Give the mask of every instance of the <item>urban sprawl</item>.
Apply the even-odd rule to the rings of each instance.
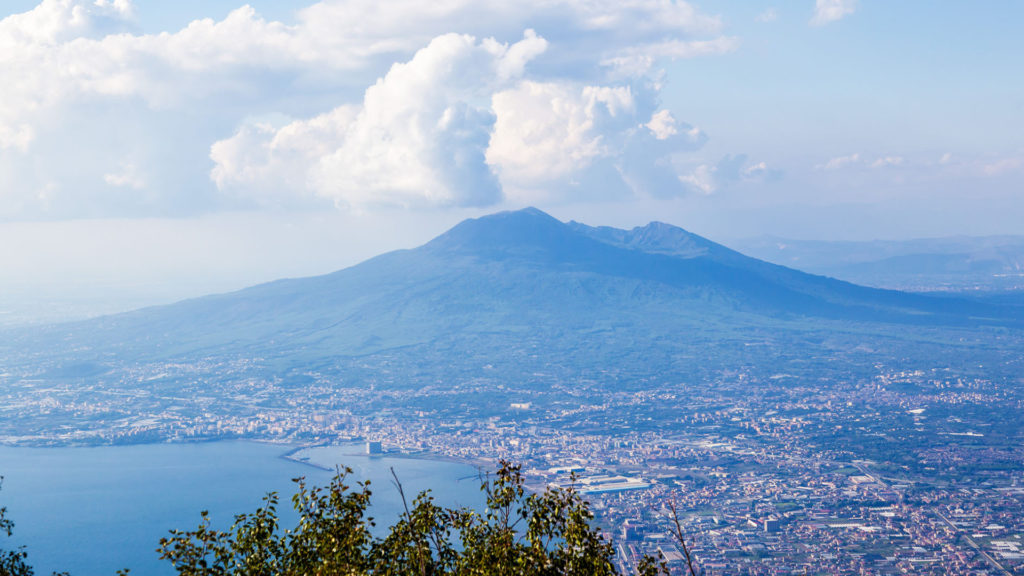
[[[681,574],[685,568],[684,552],[673,534],[673,504],[695,564],[708,575],[843,574],[1024,574],[1024,449],[1017,440],[1024,399],[1011,387],[938,369],[895,370],[880,366],[850,382],[807,382],[784,373],[760,378],[739,370],[699,386],[670,382],[618,387],[584,381],[518,388],[486,376],[451,386],[423,386],[415,390],[338,384],[332,377],[310,372],[300,394],[289,384],[251,377],[246,362],[213,364],[150,364],[88,383],[51,384],[27,374],[1,374],[0,442],[10,445],[105,444],[250,438],[297,446],[361,442],[385,455],[451,459],[493,470],[500,459],[521,464],[532,489],[571,485],[589,501],[596,519],[615,546],[622,570],[629,573],[643,554],[660,554]]]

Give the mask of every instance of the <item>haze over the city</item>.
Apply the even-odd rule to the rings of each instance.
[[[79,316],[235,288],[271,279],[329,272],[385,251],[418,245],[466,217],[532,205],[562,219],[629,227],[660,219],[722,242],[765,235],[821,240],[1024,234],[1023,81],[1019,71],[1024,42],[1018,30],[1024,8],[1018,3],[804,1],[798,2],[481,2],[261,1],[212,1],[48,0],[4,2],[0,17],[0,244],[0,311],[21,321]]]

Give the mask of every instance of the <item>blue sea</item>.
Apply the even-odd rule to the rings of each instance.
[[[353,468],[353,480],[369,480],[373,493],[371,513],[380,529],[393,523],[403,506],[392,481],[391,468],[396,472],[410,501],[419,491],[430,489],[440,505],[480,507],[483,500],[479,487],[478,470],[470,466],[440,461],[358,455],[358,446],[307,449],[297,454],[322,467],[317,467],[282,458],[290,447],[242,441],[226,441],[196,444],[163,444],[86,448],[22,448],[0,447],[0,475],[5,476],[0,494],[0,506],[8,507],[8,517],[15,522],[14,538],[0,537],[0,550],[24,544],[38,576],[48,575],[54,571],[68,571],[74,576],[111,576],[120,568],[130,568],[134,576],[175,574],[168,562],[159,560],[156,551],[160,538],[168,535],[169,529],[194,529],[199,523],[201,510],[209,510],[215,527],[228,528],[236,514],[256,510],[267,491],[276,491],[282,496],[279,509],[290,509],[290,497],[294,492],[293,478],[304,476],[310,484],[325,485],[334,473],[320,468],[340,465]],[[295,516],[283,514],[283,527],[288,527]]]

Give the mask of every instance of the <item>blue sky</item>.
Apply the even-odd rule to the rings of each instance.
[[[627,227],[661,219],[722,241],[762,234],[826,240],[1024,233],[1024,113],[1022,3],[1012,2],[804,0],[786,3],[663,0],[518,2],[452,0],[443,4],[341,0],[274,2],[99,0],[11,1],[0,16],[0,239],[0,294],[114,293],[170,298],[277,278],[326,272],[382,251],[419,244],[464,217],[533,204],[563,218]]]

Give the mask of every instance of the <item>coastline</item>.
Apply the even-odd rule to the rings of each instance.
[[[50,447],[0,446],[0,475],[6,476],[0,498],[17,524],[17,541],[27,546],[38,575],[67,570],[74,574],[111,574],[126,566],[141,574],[171,574],[152,552],[160,538],[171,528],[194,527],[200,510],[208,510],[219,528],[226,528],[238,513],[254,510],[270,490],[282,496],[282,514],[291,514],[285,495],[294,494],[294,477],[306,476],[310,485],[325,485],[335,468],[322,465],[331,461],[326,452],[312,462],[302,460],[302,450],[321,445],[232,439],[225,442],[189,442],[94,446],[85,451],[76,446]],[[470,490],[458,480],[473,475],[473,470],[423,458],[409,459],[407,472],[401,462],[358,455],[366,460],[351,462],[357,481],[372,481],[374,491],[372,516],[390,525],[405,508],[391,485],[391,466],[396,469],[409,495],[428,490],[446,507],[480,506],[479,490]],[[355,452],[359,445],[345,442],[348,452]],[[120,551],[116,558],[110,558],[112,548]],[[305,464],[308,468],[296,468],[293,464]]]
[[[289,450],[279,456],[283,460],[311,467],[322,471],[333,472],[337,471],[337,465],[332,467],[303,454],[306,450],[317,449],[337,449],[340,456],[370,460],[383,459],[413,460],[429,462],[440,462],[471,467],[475,469],[478,475],[485,473],[492,464],[487,462],[466,460],[425,451],[413,453],[405,452],[387,452],[371,455],[361,451],[362,442],[348,441],[340,443],[320,442],[292,446]]]
[[[122,443],[67,441],[47,439],[35,439],[31,442],[17,441],[13,442],[0,440],[0,447],[16,449],[24,448],[31,449],[105,448],[155,446],[162,445],[194,445],[237,442],[250,443],[281,447],[287,449],[278,457],[287,461],[312,467],[322,471],[333,472],[335,468],[298,456],[302,451],[314,448],[357,448],[363,444],[357,440],[348,440],[337,443],[326,440],[298,444],[288,440],[236,436],[234,437],[176,439]],[[391,458],[443,462],[468,466],[483,471],[493,468],[497,463],[482,459],[467,459],[426,451],[409,452],[391,451],[373,455],[368,455],[358,449],[343,453],[346,457],[367,458]]]

